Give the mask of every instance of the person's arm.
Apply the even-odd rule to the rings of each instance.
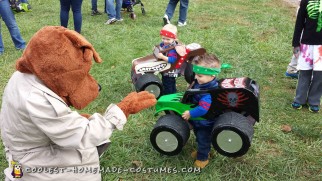
[[[194,118],[204,116],[208,111],[211,105],[211,98],[210,94],[208,94],[204,96],[199,100],[198,106],[193,109],[189,111],[191,117]]]
[[[169,51],[168,56],[168,62],[171,64],[175,63],[177,60],[177,53],[175,49],[173,49]]]
[[[161,53],[159,53],[158,58],[168,62],[171,64],[175,63],[177,59],[177,54],[176,50],[173,49],[168,52],[168,56],[166,56]]]
[[[164,53],[159,53],[157,58],[165,61],[168,62],[168,57],[164,55],[162,54]]]
[[[122,129],[127,120],[122,110],[117,105],[110,105],[103,115],[96,113],[89,117],[88,119],[80,115],[77,111],[73,111],[59,100],[46,94],[42,95],[38,93],[33,93],[29,98],[26,104],[29,116],[33,124],[37,127],[56,144],[62,147],[80,149],[90,148],[109,142],[109,137],[110,138],[114,129]]]
[[[133,92],[129,94],[120,102],[116,105],[112,104],[108,107],[103,115],[96,113],[89,117],[88,119],[80,114],[76,111],[73,111],[61,100],[41,91],[34,91],[29,96],[25,105],[28,115],[33,123],[37,127],[56,144],[62,147],[80,149],[84,149],[94,147],[111,141],[108,139],[111,137],[112,133],[115,129],[122,130],[124,125],[127,121],[127,117],[131,114],[135,114],[145,108],[155,105],[156,101],[155,96],[147,91]]]

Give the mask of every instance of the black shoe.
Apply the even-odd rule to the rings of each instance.
[[[102,13],[97,10],[92,10],[91,16],[100,15],[102,15]]]

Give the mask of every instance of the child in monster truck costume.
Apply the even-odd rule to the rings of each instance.
[[[183,46],[178,46],[177,37],[177,28],[176,26],[171,24],[167,24],[161,29],[160,33],[162,41],[160,45],[161,50],[170,49],[169,51],[165,51],[165,53],[159,53],[156,57],[160,59],[166,61],[171,64],[175,64],[177,62],[178,58],[178,53],[181,54],[181,52],[176,52],[181,50]],[[164,87],[163,95],[176,93],[176,77],[178,77],[180,73],[180,69],[174,69],[170,72],[162,72],[162,83]],[[185,54],[185,49],[183,47],[184,51]]]
[[[194,95],[194,102],[198,103],[198,106],[193,109],[189,111],[185,111],[182,115],[182,118],[188,121],[192,126],[195,134],[198,147],[197,151],[192,152],[191,156],[195,159],[194,165],[197,167],[204,168],[209,162],[209,155],[211,147],[211,134],[214,123],[214,120],[188,120],[191,118],[201,117],[207,113],[209,109],[212,102],[210,94],[206,93],[207,94],[198,94]],[[220,63],[216,56],[205,54],[204,55],[195,57],[193,60],[193,70],[196,74],[195,77],[196,79],[193,84],[192,88],[197,89],[207,89],[211,88],[218,87],[218,83],[216,79],[216,75],[220,74]]]

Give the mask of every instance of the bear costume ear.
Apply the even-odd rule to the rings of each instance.
[[[17,60],[16,65],[17,70],[24,73],[31,73],[37,76],[45,85],[59,96],[69,105],[79,109],[84,108],[98,96],[98,85],[96,81],[89,73],[92,64],[92,60],[94,57],[95,62],[100,63],[102,60],[91,44],[81,35],[75,31],[59,26],[46,26],[41,29],[32,37],[23,53],[22,57]]]
[[[99,63],[103,62],[102,61],[98,54],[94,49],[92,45],[82,36],[81,37],[79,33],[75,32],[77,31],[69,30],[67,29],[64,34],[65,34],[65,36],[69,38],[72,43],[73,41],[74,46],[78,48],[83,48],[84,50],[84,60],[87,61],[91,61],[93,57],[95,61],[95,62]]]

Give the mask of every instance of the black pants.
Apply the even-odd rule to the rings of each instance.
[[[163,93],[163,95],[171,94],[176,93],[177,89],[176,91],[176,79],[175,77],[171,77],[162,75],[162,83],[164,88]]]
[[[304,104],[308,103],[310,105],[320,105],[320,101],[322,93],[322,71],[304,70],[300,70],[299,73],[298,84],[297,84],[295,100],[294,101],[300,104]]]

